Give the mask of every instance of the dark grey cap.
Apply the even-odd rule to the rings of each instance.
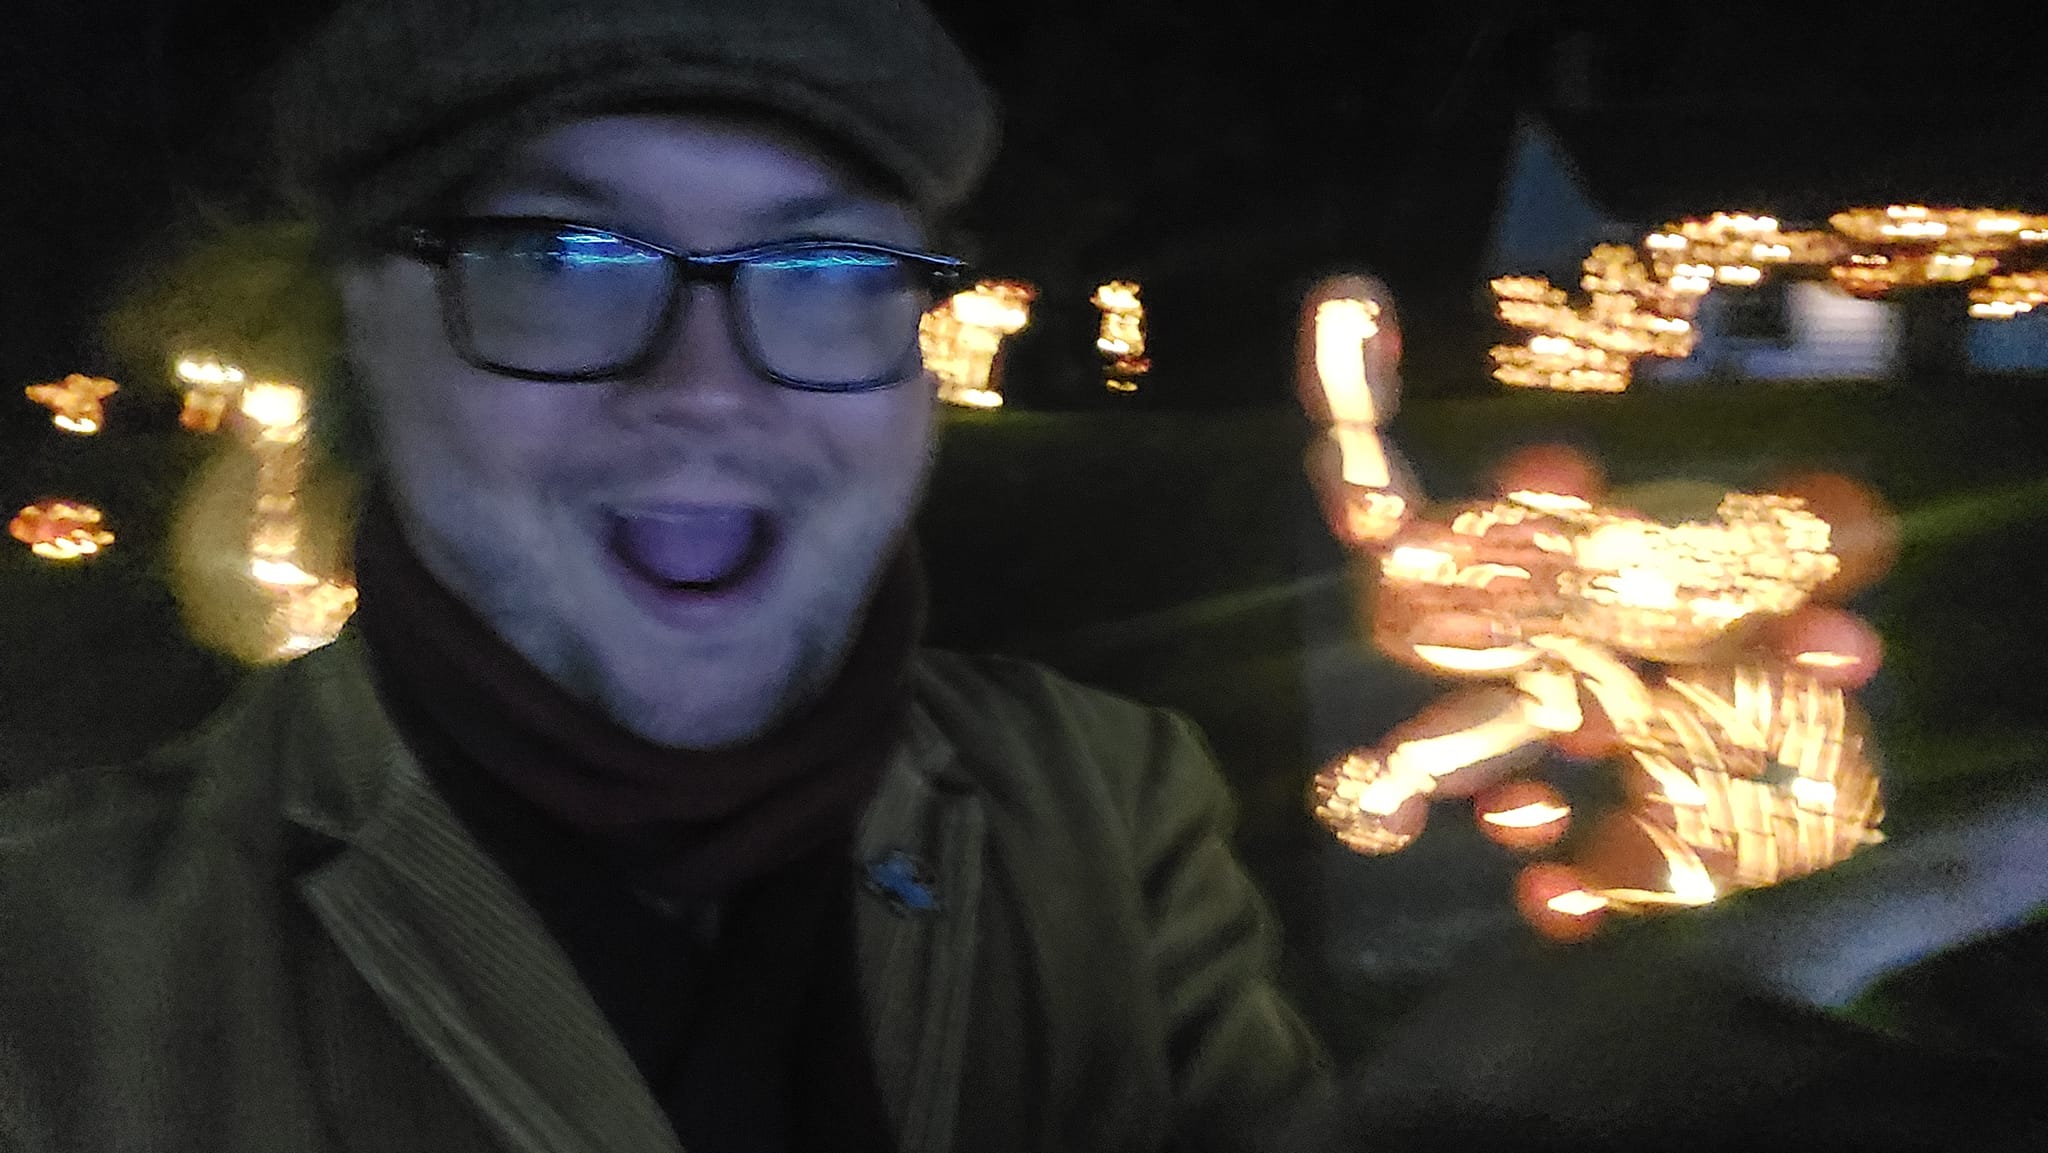
[[[275,148],[286,192],[322,219],[354,228],[384,224],[452,190],[494,156],[564,118],[618,111],[738,105],[780,115],[853,154],[893,180],[919,207],[940,212],[972,192],[993,156],[998,134],[995,101],[962,51],[917,0],[345,0],[333,16],[282,64],[271,91]]]

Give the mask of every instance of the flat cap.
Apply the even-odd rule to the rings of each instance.
[[[965,55],[918,0],[344,0],[328,19],[280,64],[269,91],[275,154],[284,193],[324,220],[362,227],[386,224],[455,188],[496,154],[563,118],[619,111],[683,109],[708,104],[757,108],[793,121],[873,165],[923,209],[949,209],[970,194],[992,158],[998,136],[995,101]]]

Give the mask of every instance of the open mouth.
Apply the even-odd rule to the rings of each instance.
[[[716,598],[745,591],[760,575],[779,535],[773,520],[764,510],[740,505],[677,504],[612,511],[607,542],[613,556],[632,575],[654,592],[685,600]]]

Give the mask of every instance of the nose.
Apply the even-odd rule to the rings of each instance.
[[[732,418],[750,408],[775,386],[756,372],[741,349],[731,299],[720,285],[699,283],[686,286],[678,315],[656,355],[619,393],[619,402],[629,420],[681,423]]]

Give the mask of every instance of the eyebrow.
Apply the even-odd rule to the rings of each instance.
[[[484,189],[486,197],[525,194],[562,197],[652,222],[659,217],[652,202],[635,192],[599,177],[578,173],[547,162],[517,167]],[[888,228],[898,223],[898,214],[882,203],[850,192],[829,191],[786,197],[751,215],[754,225],[767,232],[795,229],[836,218]]]
[[[786,198],[756,217],[764,225],[775,228],[795,227],[834,217],[853,217],[874,221],[893,220],[896,214],[867,198],[839,191]]]

